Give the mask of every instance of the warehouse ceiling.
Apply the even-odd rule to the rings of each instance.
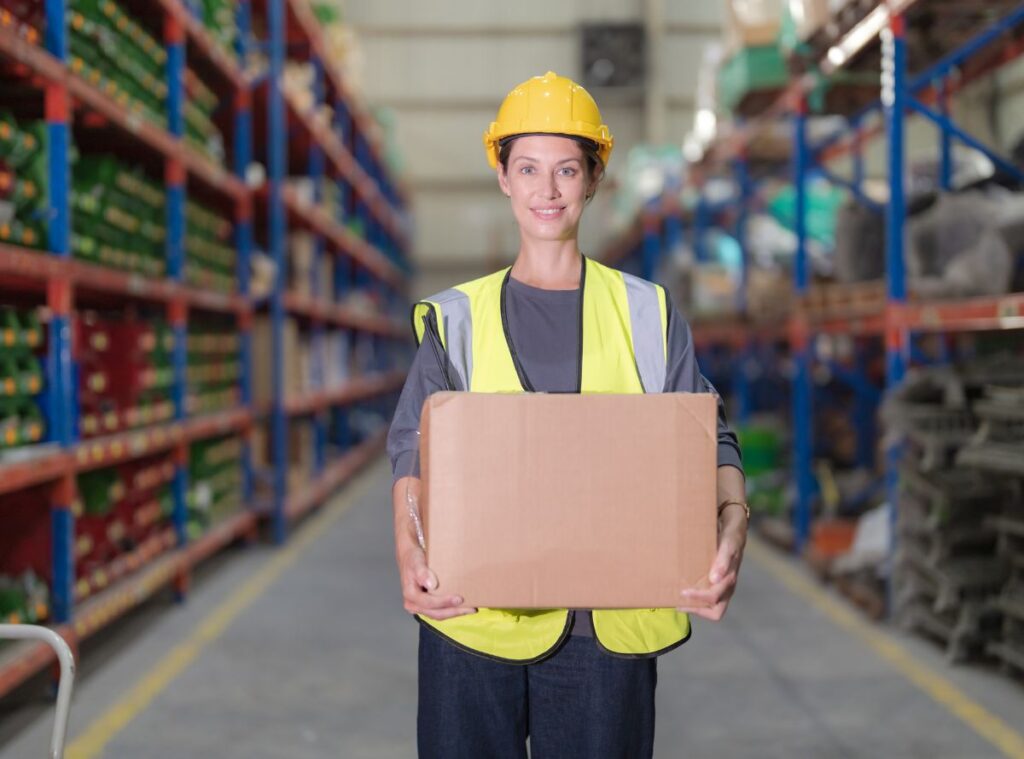
[[[642,141],[679,143],[692,124],[697,71],[704,46],[719,39],[720,3],[701,0],[575,0],[568,1],[524,0],[514,3],[480,2],[476,0],[435,0],[431,2],[350,2],[346,4],[347,16],[355,28],[362,54],[361,82],[368,104],[393,112],[395,141],[403,160],[404,175],[411,188],[416,227],[414,258],[421,274],[415,289],[422,294],[495,269],[513,260],[519,242],[513,220],[483,153],[481,136],[506,93],[519,82],[550,69],[583,82],[585,76],[615,83],[616,88],[593,92],[616,138],[616,150],[608,171],[611,185],[624,173],[630,148]],[[580,241],[585,253],[596,255],[614,230],[611,187],[604,187],[586,213]],[[630,44],[639,37],[646,42],[646,53],[639,54]]]

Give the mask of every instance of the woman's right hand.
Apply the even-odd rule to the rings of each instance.
[[[477,612],[475,608],[462,606],[463,600],[461,596],[435,594],[438,584],[437,578],[433,571],[427,566],[424,552],[418,545],[407,549],[399,560],[399,566],[405,610],[411,613],[428,617],[435,620],[443,620]]]

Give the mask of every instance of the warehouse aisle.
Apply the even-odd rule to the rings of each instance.
[[[198,586],[188,604],[136,620],[118,633],[117,655],[83,677],[73,708],[69,757],[144,759],[214,756],[224,759],[414,757],[416,627],[402,610],[392,560],[387,468],[382,460],[316,516],[281,550],[259,547],[237,554]],[[866,625],[791,564],[767,548],[752,543],[735,603],[723,625],[699,624],[689,645],[662,660],[659,682],[658,757],[994,757],[1024,751],[1024,740],[1010,725],[1024,725],[1024,689],[1000,677],[970,669],[949,669],[929,645]],[[49,728],[48,712],[0,751],[0,759],[17,759],[40,754]]]

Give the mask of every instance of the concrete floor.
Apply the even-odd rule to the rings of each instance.
[[[388,471],[381,460],[292,538],[293,550],[256,547],[231,553],[202,575],[186,605],[149,604],[88,649],[72,712],[68,757],[125,759],[415,757],[416,625],[402,610],[392,555]],[[804,579],[800,565],[776,558],[769,548],[752,544],[729,616],[719,625],[697,622],[693,640],[659,662],[657,757],[917,757],[958,759],[1015,755],[1024,748],[1024,687],[980,668],[950,668],[933,646],[882,627],[843,624],[835,601]],[[50,711],[31,700],[0,719],[0,759],[41,756],[48,741]],[[907,662],[921,681],[949,705],[943,706],[910,681]],[[240,589],[263,578],[268,587],[239,595]]]

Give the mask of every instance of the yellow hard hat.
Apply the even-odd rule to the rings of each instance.
[[[488,160],[491,167],[497,169],[501,140],[510,136],[524,134],[555,134],[582,137],[598,144],[598,156],[606,167],[615,141],[607,125],[603,124],[597,104],[585,89],[570,79],[549,71],[542,76],[535,76],[514,88],[506,97],[499,109],[496,121],[492,122],[483,137]]]

